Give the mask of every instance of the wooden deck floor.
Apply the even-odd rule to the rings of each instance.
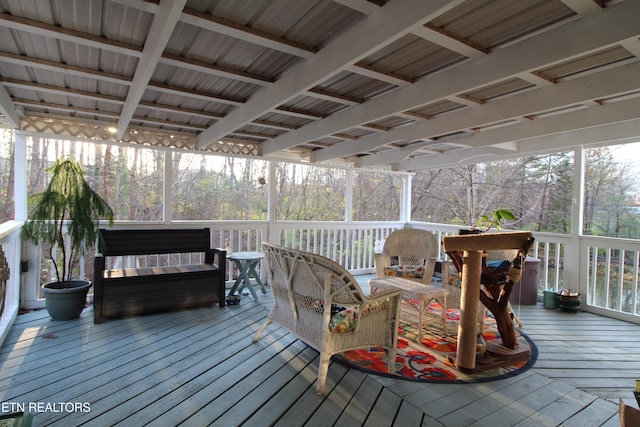
[[[499,381],[466,385],[418,383],[369,375],[331,363],[325,397],[315,395],[318,353],[276,326],[270,326],[261,341],[253,345],[251,338],[270,309],[270,295],[262,296],[259,304],[246,296],[238,306],[206,308],[118,319],[94,326],[92,309],[86,309],[78,321],[50,322],[45,310],[20,315],[0,351],[0,400],[4,412],[24,406],[27,411],[39,410],[33,425],[79,426],[146,425],[288,426],[422,426],[513,426],[618,426],[618,397],[637,407],[632,393],[635,378],[640,378],[640,326],[585,313],[570,314],[546,310],[541,305],[520,307],[519,313],[525,330],[541,351],[535,367],[522,375]]]

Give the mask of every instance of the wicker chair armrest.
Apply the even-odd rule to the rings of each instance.
[[[380,290],[371,295],[367,296],[364,302],[366,304],[374,304],[378,302],[386,300],[388,298],[397,298],[399,302],[403,291],[390,289],[388,290]]]
[[[386,254],[382,253],[378,253],[380,254],[375,254],[376,273],[378,277],[383,277],[384,275],[384,269],[385,267],[389,267],[391,264],[390,256]]]

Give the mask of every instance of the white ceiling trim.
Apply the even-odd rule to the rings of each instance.
[[[408,85],[412,83],[409,79],[405,79],[375,70],[369,67],[364,66],[361,64],[356,64],[348,67],[347,71],[367,77],[378,80],[386,82],[398,86],[404,86]]]
[[[503,127],[476,133],[468,137],[461,138],[461,140],[470,147],[480,147],[514,141],[520,141],[541,136],[600,126],[611,123],[637,119],[640,108],[640,98],[634,98],[629,100],[611,103],[606,103],[600,106],[576,110],[566,113],[534,119],[516,126]]]
[[[180,21],[191,25],[251,43],[271,49],[279,51],[303,58],[308,58],[314,55],[313,49],[307,47],[295,46],[294,43],[286,43],[282,40],[267,37],[248,30],[239,25],[233,26],[232,23],[221,23],[207,16],[198,16],[194,10],[182,14]]]

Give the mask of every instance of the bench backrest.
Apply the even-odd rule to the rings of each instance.
[[[183,253],[207,252],[211,250],[210,229],[205,227],[198,229],[144,229],[114,230],[100,229],[103,240],[103,246],[100,251],[103,255],[108,256]]]

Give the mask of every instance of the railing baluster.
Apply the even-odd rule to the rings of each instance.
[[[632,270],[633,268],[632,289],[632,294],[633,298],[632,305],[632,314],[639,314],[638,309],[638,281],[639,273],[640,265],[639,267],[640,261],[640,251],[633,251],[633,263]]]

